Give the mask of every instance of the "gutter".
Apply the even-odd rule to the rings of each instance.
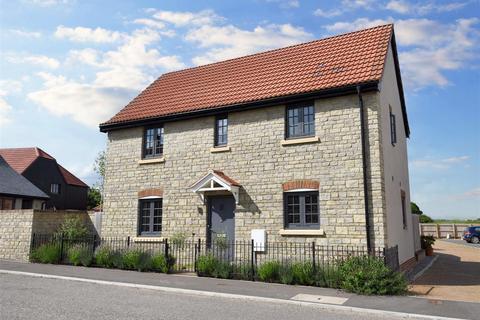
[[[371,239],[370,234],[371,233],[370,228],[369,198],[368,188],[367,159],[367,149],[365,131],[366,126],[364,105],[361,91],[362,88],[359,84],[357,87],[358,100],[360,111],[361,137],[362,152],[363,174],[363,184],[364,194],[365,212],[366,234],[367,248],[368,252],[372,251]]]
[[[353,94],[357,93],[356,89],[357,85],[321,90],[307,93],[303,93],[277,97],[262,100],[204,109],[190,111],[151,118],[139,119],[130,121],[115,123],[103,123],[99,125],[100,132],[106,132],[114,130],[143,126],[148,126],[166,122],[190,119],[205,116],[210,116],[229,112],[242,111],[266,107],[317,99]],[[378,80],[361,84],[364,92],[369,91],[374,91],[378,90]]]

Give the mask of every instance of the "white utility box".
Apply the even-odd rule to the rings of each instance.
[[[266,233],[265,229],[252,229],[251,232],[251,238],[254,242],[254,251],[259,252],[264,252],[266,247]]]

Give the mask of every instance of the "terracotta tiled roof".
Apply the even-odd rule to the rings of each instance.
[[[342,87],[363,83],[379,81],[382,76],[386,54],[393,30],[393,25],[389,24],[333,37],[202,66],[164,74],[154,82],[111,119],[100,126],[102,126],[196,111],[252,102],[273,98]]]
[[[67,184],[85,187],[89,187],[85,183],[75,176],[62,166],[58,164],[59,169],[61,173]]]
[[[213,173],[221,178],[228,183],[233,186],[240,186],[240,184],[238,182],[226,175],[221,171],[217,170],[213,170]]]
[[[39,148],[35,147],[30,148],[12,148],[0,149],[0,156],[3,157],[10,167],[20,174],[23,174],[30,165],[39,157],[48,159],[52,160],[56,162],[54,158]],[[57,164],[60,171],[67,184],[80,186],[85,187],[89,187],[86,184],[63,167],[61,165]]]

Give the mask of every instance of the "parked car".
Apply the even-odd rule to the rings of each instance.
[[[464,231],[463,240],[464,240],[469,243],[473,243],[476,244],[480,243],[480,226],[474,226],[470,227],[467,227]]]

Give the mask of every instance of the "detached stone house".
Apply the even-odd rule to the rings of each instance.
[[[217,237],[248,240],[253,229],[265,229],[269,241],[301,242],[312,241],[327,245],[343,244],[379,247],[399,245],[400,264],[414,257],[406,140],[410,134],[398,61],[393,25],[385,25],[360,31],[162,75],[110,120],[100,125],[100,131],[108,133],[102,236],[133,236],[137,242],[148,237],[153,242],[158,237],[169,237],[180,232],[205,239]]]

